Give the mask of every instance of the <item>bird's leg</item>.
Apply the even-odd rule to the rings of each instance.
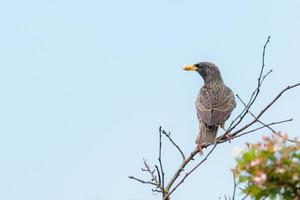
[[[225,123],[224,121],[221,125],[220,123],[220,127],[225,131],[225,135],[224,135],[228,140],[230,144],[231,142],[231,135],[224,127]]]
[[[198,150],[200,156],[204,155],[203,154],[202,148],[202,144],[201,143],[197,143],[197,147],[196,147]]]
[[[198,150],[200,156],[204,155],[203,154],[202,148],[202,144],[200,140],[200,137],[201,131],[200,131],[195,142],[197,146],[196,147]],[[200,128],[202,128],[201,125]]]
[[[228,140],[230,144],[231,142],[231,134],[229,133],[225,133],[225,136]]]

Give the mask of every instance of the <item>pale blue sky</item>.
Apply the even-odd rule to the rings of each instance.
[[[194,104],[195,98],[203,82],[198,75],[180,70],[183,64],[205,61],[212,61],[219,65],[226,83],[245,99],[255,86],[260,66],[262,47],[268,35],[272,36],[266,55],[267,69],[274,69],[273,77],[266,81],[254,111],[260,110],[284,86],[300,80],[299,60],[300,44],[300,2],[296,0],[206,1],[197,0],[183,1],[176,0],[128,1],[65,0],[37,1],[32,0],[24,1],[11,0],[0,2],[0,93],[0,200],[152,200],[161,197],[153,195],[149,187],[129,180],[128,175],[144,176],[140,171],[143,158],[147,158],[152,165],[157,153],[157,130],[160,125],[172,132],[174,138],[187,154],[193,149],[198,127]],[[232,151],[235,146],[241,146],[247,141],[257,141],[261,134],[270,132],[266,130],[220,146],[211,157],[173,196],[173,200],[192,199],[214,199],[232,192],[232,177],[229,170],[234,166]],[[280,126],[277,128],[295,136],[300,128],[300,111],[296,105],[300,98],[300,90],[296,89],[283,96],[264,117],[266,122],[294,117],[294,122]],[[167,179],[171,176],[181,158],[167,145],[164,157]],[[234,114],[243,107],[239,103]]]

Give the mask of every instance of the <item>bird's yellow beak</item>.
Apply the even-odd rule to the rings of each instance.
[[[198,68],[194,65],[187,65],[183,67],[183,70],[190,71],[196,71],[197,69]]]

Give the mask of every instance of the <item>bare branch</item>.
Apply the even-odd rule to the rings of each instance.
[[[162,159],[162,154],[161,156],[162,148],[162,128],[160,125],[159,132],[159,155],[158,159],[160,168],[161,178],[161,183],[160,183],[162,188],[163,198],[165,195],[165,191],[164,187],[165,188],[164,184],[165,184],[164,178],[165,176],[163,168]]]
[[[170,132],[168,133],[164,130],[162,130],[162,132],[170,141],[176,148],[179,152],[180,153],[183,160],[185,160],[185,156],[183,152],[180,148],[174,141],[171,137],[171,133]]]
[[[264,123],[260,120],[257,120],[259,123],[265,126],[275,134],[282,138],[284,137],[277,131],[276,131],[268,125]],[[245,107],[247,106],[243,100],[238,96],[240,95],[236,95],[237,97]],[[249,113],[251,114],[254,119],[258,119],[257,118],[248,108]],[[296,142],[298,141],[294,140],[288,138],[287,140],[291,142],[297,143]]]
[[[265,108],[260,111],[260,112],[254,120],[244,126],[233,133],[232,132],[232,136],[234,136],[246,129],[258,121],[259,118],[274,104],[281,96],[283,94],[287,91],[298,86],[300,86],[300,83],[298,83],[291,86],[288,86],[279,93]],[[225,136],[222,136],[222,137],[227,139],[228,140]]]
[[[264,123],[260,120],[258,119],[257,118],[250,110],[249,108],[248,111],[253,118],[256,119],[257,119],[258,122],[270,129],[273,133],[276,133],[276,131],[269,126]],[[247,107],[247,106],[244,101],[243,101],[239,95],[236,95],[238,99],[238,101],[239,99],[241,103],[246,107]]]
[[[157,169],[158,178],[158,182],[161,187],[161,176],[160,171],[157,165],[155,165],[156,171]]]
[[[137,178],[133,176],[129,176],[128,178],[132,179],[144,184],[148,184],[153,185],[157,187],[159,187],[159,185],[157,185],[157,183],[150,181],[145,181],[141,179]]]
[[[233,188],[232,200],[235,200],[235,196],[237,185],[235,176],[234,172],[232,172],[233,178],[234,187]]]
[[[157,180],[157,178],[155,174],[155,169],[151,170],[150,166],[149,165],[146,160],[146,159],[143,160],[144,166],[146,168],[141,168],[141,171],[144,172],[148,173],[151,177],[151,181],[148,181],[137,178],[133,176],[129,176],[129,178],[137,181],[144,184],[150,184],[156,186],[157,189],[158,187],[160,191],[162,191],[162,187],[160,183],[160,177],[159,170],[157,170],[158,176],[159,176],[159,180]],[[157,190],[156,188],[155,190]]]
[[[158,181],[156,176],[155,175],[155,169],[153,170],[151,170],[149,165],[147,163],[145,159],[144,160],[144,164],[145,168],[140,169],[145,172],[148,172],[151,176],[151,181],[153,181],[158,184],[160,184]]]
[[[162,191],[157,189],[152,189],[152,191],[154,194],[157,193],[162,193]]]
[[[284,120],[276,122],[273,122],[262,126],[248,131],[244,132],[234,136],[233,138],[236,138],[241,136],[244,135],[251,133],[256,131],[267,127],[268,126],[270,126],[283,123],[289,122],[293,120],[292,118],[290,119]],[[225,140],[223,141],[221,141],[221,143],[226,142]]]
[[[261,78],[264,70],[265,64],[265,54],[266,48],[268,44],[270,41],[271,36],[268,36],[267,40],[263,48],[262,64],[262,66],[258,80],[258,89],[261,84]]]
[[[243,200],[245,200],[249,195],[250,194],[246,194],[242,199]]]
[[[260,88],[265,78],[273,71],[271,70],[262,77],[265,65],[265,51],[268,44],[270,40],[270,36],[269,36],[265,44],[263,49],[262,64],[260,71],[260,75],[259,73],[257,88],[253,91],[251,96],[247,104],[247,105],[242,111],[231,123],[228,129],[230,133],[240,122],[241,122],[248,112],[248,111],[253,104],[257,98],[259,93],[260,93]]]

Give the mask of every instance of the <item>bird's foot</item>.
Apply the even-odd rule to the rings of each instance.
[[[202,147],[201,143],[197,143],[197,147],[196,147],[198,150],[200,156],[204,155],[203,154]]]
[[[231,134],[229,133],[225,133],[224,135],[228,140],[230,144],[231,142]]]

